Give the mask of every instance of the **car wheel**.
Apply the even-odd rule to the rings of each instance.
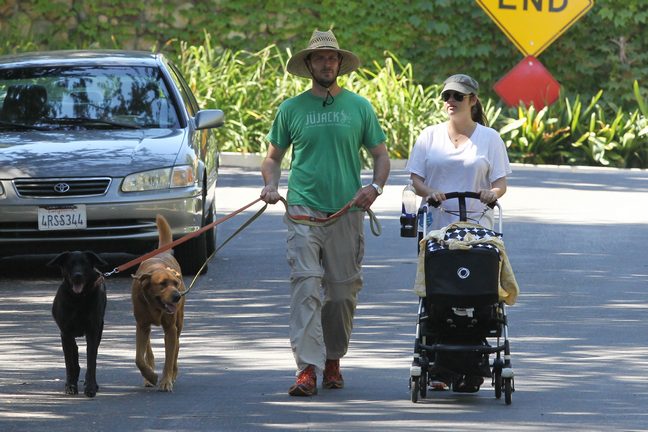
[[[216,241],[216,227],[213,228],[205,232],[206,246],[206,253],[209,258],[215,251],[216,247],[215,243]],[[211,224],[215,219],[214,211],[213,207],[209,210],[207,219],[205,225]]]
[[[175,257],[179,263],[184,275],[195,275],[205,263],[209,255],[207,251],[207,232],[205,232],[200,235],[180,244],[174,249]],[[208,267],[206,264],[201,273],[202,274],[206,274]]]

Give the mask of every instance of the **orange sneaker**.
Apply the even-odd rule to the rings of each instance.
[[[291,396],[312,396],[317,394],[317,381],[315,369],[313,365],[310,365],[298,374],[295,384],[290,387],[288,393]]]
[[[330,360],[326,359],[325,368],[323,376],[323,387],[327,389],[340,389],[344,387],[344,381],[342,376],[340,372],[339,360]]]

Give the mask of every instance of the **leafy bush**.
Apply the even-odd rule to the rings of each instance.
[[[507,145],[511,159],[518,162],[537,163],[596,165],[632,168],[648,168],[648,130],[646,126],[648,120],[641,108],[644,104],[636,81],[634,86],[637,103],[639,107],[632,112],[626,113],[620,108],[614,109],[615,105],[602,102],[602,90],[592,97],[585,108],[581,102],[579,95],[572,99],[564,97],[554,104],[537,112],[533,106],[528,108],[518,107],[516,118],[508,117],[500,132]]]
[[[412,64],[402,65],[393,54],[389,54],[384,61],[384,65],[374,62],[373,69],[363,68],[356,74],[352,74],[346,79],[339,80],[341,84],[346,88],[359,94],[371,101],[387,137],[390,148],[390,153],[393,158],[402,159],[407,158],[422,128],[426,125],[443,121],[442,104],[439,94],[439,87],[435,85],[425,88],[413,80]]]
[[[639,82],[634,82],[634,92],[637,108],[632,112],[627,112],[613,104],[604,102],[602,89],[584,105],[580,96],[569,97],[564,95],[554,104],[538,111],[533,107],[503,108],[491,99],[482,101],[489,124],[499,131],[507,146],[511,161],[527,163],[575,164],[647,168],[648,164],[648,109],[640,91]],[[283,100],[311,88],[309,80],[287,74],[285,66],[291,52],[271,45],[257,52],[235,51],[212,46],[210,35],[206,33],[204,43],[199,46],[180,45],[179,64],[202,106],[222,108],[226,114],[226,126],[221,130],[223,146],[220,150],[248,153],[265,152],[267,147],[266,137],[278,106]],[[438,84],[425,87],[415,81],[412,64],[401,62],[393,53],[387,53],[382,63],[375,62],[339,79],[340,84],[370,100],[386,133],[390,156],[396,159],[406,159],[421,130],[428,125],[446,120]]]
[[[210,34],[206,34],[204,44],[200,46],[190,46],[183,42],[179,59],[179,66],[202,107],[222,108],[226,113],[227,127],[221,128],[223,147],[219,150],[249,153],[264,152],[267,148],[264,138],[274,117],[275,110],[283,99],[297,94],[305,90],[308,82],[285,73],[285,59],[289,56],[284,54],[275,46],[269,46],[257,52],[224,50],[212,46]]]
[[[281,102],[310,88],[310,81],[287,73],[285,67],[290,51],[283,52],[273,45],[254,53],[243,51],[220,50],[212,46],[210,34],[206,34],[204,44],[200,46],[182,45],[178,62],[183,73],[202,106],[221,108],[226,112],[227,126],[222,128],[223,150],[247,153],[264,152],[268,149],[265,136],[269,130],[277,108]],[[425,125],[441,121],[441,103],[437,86],[425,88],[414,82],[411,64],[403,65],[392,55],[388,55],[383,66],[375,62],[373,69],[366,68],[339,78],[339,84],[371,100],[387,136],[392,156],[396,158],[407,158],[419,132]]]

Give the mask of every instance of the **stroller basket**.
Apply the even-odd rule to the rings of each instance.
[[[431,303],[426,301],[423,309],[424,313],[420,317],[420,335],[441,339],[448,339],[466,340],[474,337],[478,340],[489,337],[500,337],[502,332],[502,326],[506,324],[506,319],[501,305],[497,304],[468,308],[445,306]]]

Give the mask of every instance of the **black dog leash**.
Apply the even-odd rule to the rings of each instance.
[[[198,278],[211,259],[215,256],[218,251],[222,248],[233,238],[260,216],[267,208],[267,203],[244,223],[231,235],[217,248],[210,255],[199,269],[186,290],[181,293],[181,296],[185,296],[193,287]]]

